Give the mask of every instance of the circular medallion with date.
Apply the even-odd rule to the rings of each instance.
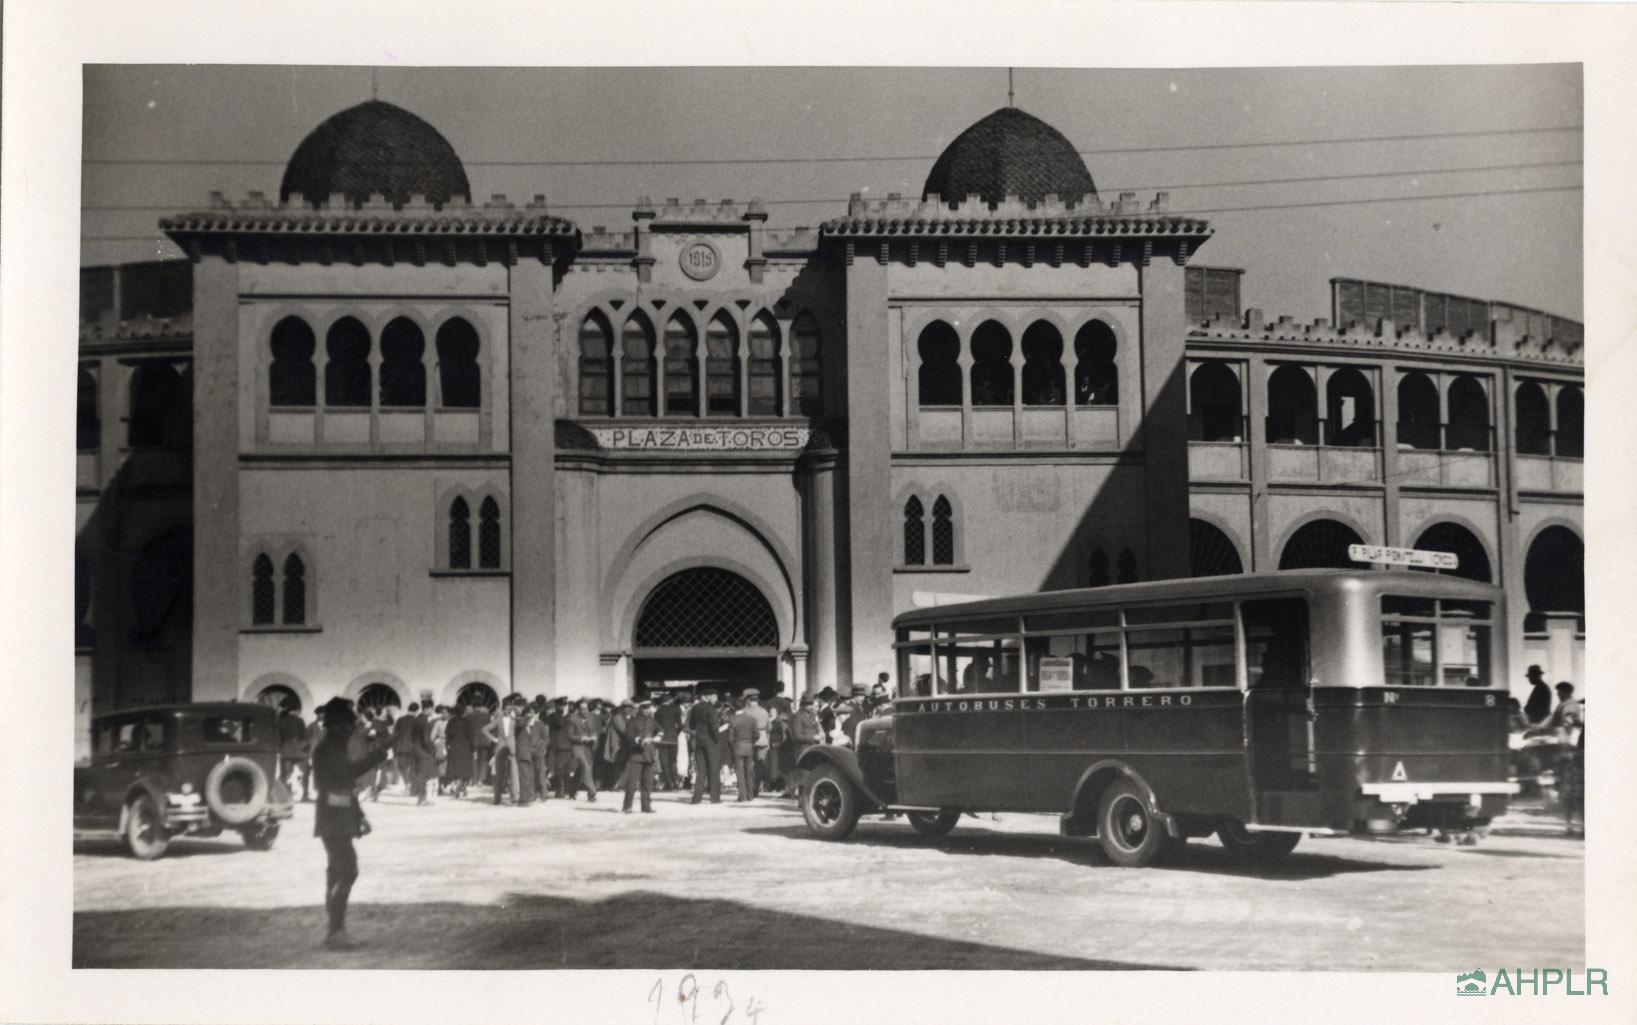
[[[685,274],[693,280],[702,281],[712,277],[720,270],[721,260],[719,252],[711,243],[703,241],[695,241],[682,248],[679,258],[680,267]]]

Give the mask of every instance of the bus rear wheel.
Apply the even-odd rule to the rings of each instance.
[[[814,772],[801,795],[801,809],[806,824],[815,835],[826,840],[843,840],[853,831],[862,812],[860,797],[852,783],[840,769],[833,765],[826,765]]]
[[[1238,821],[1222,824],[1217,831],[1217,835],[1225,850],[1235,859],[1247,861],[1269,861],[1289,855],[1300,842],[1302,834],[1295,832],[1250,830]]]
[[[935,812],[911,811],[906,813],[906,818],[918,834],[925,837],[934,838],[943,837],[951,832],[961,815],[961,811],[957,809],[941,809]]]
[[[1102,794],[1097,821],[1099,842],[1109,861],[1124,867],[1146,867],[1160,857],[1168,847],[1168,837],[1163,826],[1155,819],[1144,789],[1129,780],[1120,780],[1109,785]]]

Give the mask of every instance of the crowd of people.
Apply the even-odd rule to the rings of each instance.
[[[655,692],[618,702],[603,699],[509,695],[495,706],[461,701],[452,706],[412,703],[401,713],[394,707],[359,710],[354,745],[379,745],[388,753],[358,785],[363,800],[376,800],[382,792],[402,790],[424,806],[437,797],[466,799],[481,787],[491,803],[527,806],[552,797],[596,801],[600,792],[624,791],[624,811],[652,812],[651,793],[691,789],[693,802],[721,802],[723,786],[731,786],[741,802],[772,793],[790,798],[800,782],[796,762],[801,750],[814,744],[855,744],[857,725],[891,701],[884,677],[867,691],[858,686],[846,697],[829,688],[794,701],[779,695],[765,703],[755,687],[738,694],[719,694],[712,689]],[[279,719],[282,781],[293,788],[298,774],[302,801],[313,800],[311,756],[325,732],[322,715],[310,723],[287,706]]]
[[[1513,773],[1528,792],[1541,787],[1546,780],[1555,785],[1567,829],[1572,834],[1584,835],[1585,701],[1576,697],[1574,685],[1564,680],[1549,688],[1540,665],[1531,665],[1526,674],[1532,688],[1525,703],[1511,699]],[[1553,690],[1557,694],[1557,705],[1553,705]]]

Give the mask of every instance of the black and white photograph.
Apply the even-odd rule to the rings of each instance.
[[[1429,977],[1419,1014],[1615,1020],[1634,969],[1593,937],[1631,922],[1598,895],[1631,890],[1588,852],[1630,831],[1613,795],[1629,752],[1629,699],[1605,650],[1623,634],[1619,598],[1587,603],[1587,545],[1626,531],[1630,509],[1590,511],[1619,480],[1617,387],[1588,432],[1587,394],[1630,329],[1630,298],[1600,326],[1589,302],[1589,139],[1588,64],[1576,59],[1273,63],[990,59],[802,63],[348,59],[226,60],[77,60],[75,120],[55,126],[76,155],[78,207],[64,211],[59,305],[78,299],[78,340],[51,337],[53,376],[33,394],[65,460],[72,372],[74,533],[36,573],[72,591],[72,680],[63,621],[46,653],[54,739],[15,781],[52,814],[65,972],[79,980],[216,978],[286,969],[355,972],[359,1015],[388,970],[457,971],[460,987],[622,984],[611,1020],[748,1023],[879,1020],[821,978],[868,978],[902,991],[887,1020],[952,1020],[913,995],[931,980],[1035,979],[1069,997],[1166,973],[1262,973],[1268,984]],[[97,1020],[191,1020],[191,1010],[124,1005]],[[8,600],[27,593],[9,529]],[[1590,698],[1612,718],[1586,754]]]

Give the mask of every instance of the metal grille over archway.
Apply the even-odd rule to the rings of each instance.
[[[694,654],[777,655],[779,632],[772,606],[754,584],[733,572],[713,567],[684,570],[663,580],[648,597],[637,620],[634,643],[637,655]]]

